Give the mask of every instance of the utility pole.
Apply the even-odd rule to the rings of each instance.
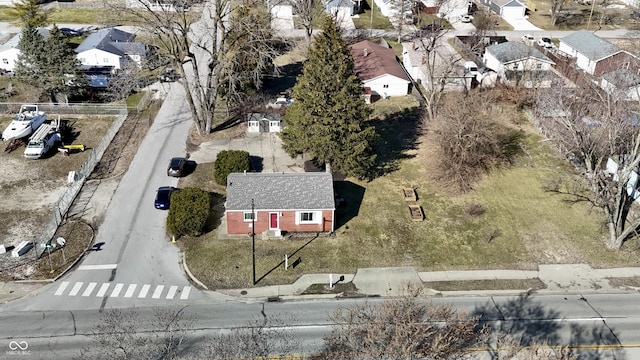
[[[257,284],[256,283],[256,271],[255,250],[255,210],[254,200],[253,198],[251,203],[252,217],[252,255],[253,281],[253,285]]]

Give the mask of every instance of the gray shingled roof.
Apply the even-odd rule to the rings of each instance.
[[[101,29],[91,34],[74,50],[79,53],[92,49],[98,49],[121,56],[126,55],[123,51],[114,45],[115,43],[124,42],[132,43],[135,39],[135,35],[115,28],[104,28],[106,29]]]
[[[500,7],[503,7],[507,5],[512,6],[516,6],[525,7],[525,5],[521,2],[517,0],[492,0],[491,2]],[[513,5],[511,4],[512,2],[513,4]]]
[[[19,42],[21,38],[21,33],[18,33],[11,38],[6,42],[0,46],[0,52],[10,49],[19,47],[18,46]],[[46,28],[38,28],[38,32],[45,40],[48,38],[49,34],[49,30]]]
[[[335,209],[335,204],[332,174],[327,172],[311,172],[309,173],[231,173],[227,179],[227,193],[226,210],[250,210],[253,198],[256,210],[310,210]]]
[[[587,30],[581,30],[564,37],[559,40],[571,47],[579,53],[587,57],[592,60],[597,61],[611,56],[623,50],[606,40],[601,38]]]
[[[503,64],[506,64],[528,58],[532,58],[549,63],[554,64],[552,60],[535,48],[519,42],[502,42],[504,43],[495,44],[488,47],[485,50],[491,54]]]
[[[610,83],[621,89],[626,89],[633,86],[640,84],[640,75],[632,72],[627,69],[621,69],[609,72],[602,75],[602,77]]]

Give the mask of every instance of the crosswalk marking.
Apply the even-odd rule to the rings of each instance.
[[[64,292],[66,288],[69,284],[69,282],[65,282],[67,281],[63,282],[62,282],[59,287],[55,293],[56,296],[60,296]]]
[[[146,297],[148,292],[150,288],[150,285],[148,284],[144,284],[138,296],[140,298],[144,298]]]
[[[88,297],[93,291],[97,284],[96,282],[90,282],[85,290],[82,295],[84,297]]]
[[[171,286],[167,294],[166,299],[173,299],[177,290],[178,286]]]
[[[159,285],[155,287],[157,288],[156,289],[151,296],[154,299],[160,299],[160,294],[162,294],[162,290],[164,290],[164,285]]]
[[[125,298],[129,298],[132,297],[135,290],[137,286],[137,284],[130,284],[126,291],[124,296]]]
[[[96,297],[103,297],[108,289],[110,284],[108,283],[103,283],[101,287],[96,295]]]
[[[124,284],[122,283],[117,283],[114,288],[110,296],[111,297],[118,297],[122,288],[123,288]]]
[[[153,299],[159,299],[162,292],[164,288],[164,285],[158,285],[155,290],[152,296]]]
[[[84,283],[82,282],[76,282],[73,287],[69,294],[69,296],[76,296],[78,292],[79,292],[82,287]]]
[[[185,286],[183,289],[183,290],[180,297],[181,300],[185,300],[188,299],[189,294],[191,289],[191,286]]]
[[[179,300],[187,300],[191,294],[192,286],[164,285],[159,285],[143,284],[139,286],[139,284],[112,283],[82,282],[74,282],[65,281],[60,283],[59,287],[55,291],[55,296],[61,296],[65,294],[72,297],[79,296],[88,297],[92,295],[97,288],[98,290],[95,294],[96,297],[103,297],[107,296],[113,298],[121,297],[130,298],[136,297],[140,299],[147,298],[150,294],[152,299],[160,299],[173,300],[177,298],[176,294],[180,293]],[[166,288],[167,290],[165,296],[163,297]]]

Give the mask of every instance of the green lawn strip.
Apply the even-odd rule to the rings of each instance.
[[[533,289],[538,290],[546,288],[546,285],[541,280],[536,278],[537,279],[496,279],[476,280],[454,281],[447,281],[425,282],[424,285],[425,287],[439,291],[461,291],[484,290],[526,290]]]
[[[358,14],[358,17],[354,17],[352,18],[356,28],[359,29],[380,29],[393,30],[394,28],[390,21],[380,12],[377,8],[373,9],[373,18],[372,15],[371,5],[373,2],[373,0],[365,0],[362,5],[365,12]]]

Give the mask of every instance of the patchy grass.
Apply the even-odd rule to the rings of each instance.
[[[440,291],[460,291],[483,290],[524,290],[533,289],[538,290],[546,288],[546,285],[539,279],[492,279],[490,280],[453,281],[448,281],[428,282],[424,283],[425,287]]]
[[[359,29],[377,29],[394,30],[393,26],[387,17],[386,17],[376,8],[372,10],[371,4],[373,3],[373,0],[365,0],[362,5],[364,11],[357,16],[352,18],[356,28]],[[373,10],[373,16],[371,15]]]
[[[640,288],[640,277],[635,277],[613,278],[607,278],[611,285],[617,287],[629,287]]]
[[[627,8],[619,9],[609,9],[602,7],[600,2],[596,2],[592,13],[592,5],[583,4],[573,1],[564,3],[563,9],[562,13],[558,19],[555,26],[551,26],[551,18],[550,13],[551,1],[546,0],[544,1],[531,1],[527,2],[528,8],[529,21],[538,27],[548,30],[578,30],[582,29],[601,30],[608,30],[621,28],[638,29],[638,22],[631,17],[631,10]]]
[[[595,267],[614,266],[633,266],[636,262],[636,250],[606,251],[602,242],[605,232],[599,212],[584,204],[567,204],[562,197],[545,192],[543,185],[560,174],[571,174],[573,170],[522,118],[511,111],[503,111],[503,123],[525,130],[522,155],[516,158],[512,166],[496,169],[465,194],[449,194],[429,175],[433,173],[433,143],[430,134],[423,129],[418,112],[407,104],[417,105],[412,97],[395,97],[374,103],[374,122],[382,138],[378,145],[380,165],[379,175],[369,182],[352,179],[335,183],[335,190],[347,203],[337,210],[338,221],[335,236],[264,240],[255,238],[256,276],[260,286],[293,282],[304,273],[354,273],[359,267],[413,266],[419,271],[463,269],[535,269],[540,263],[588,263]],[[231,239],[218,239],[216,229],[200,237],[180,239],[191,271],[210,288],[252,287],[252,240],[249,235]],[[209,191],[224,194],[224,189],[212,182],[213,164],[199,164],[195,172],[181,181],[180,186],[199,186]],[[417,189],[417,202],[425,211],[426,219],[420,223],[410,221],[402,190],[405,186]],[[300,261],[295,268],[284,269],[284,254],[289,256],[289,262]],[[217,208],[219,216],[223,213],[222,198]],[[492,286],[515,287],[514,283]],[[524,289],[535,286],[522,283]]]

